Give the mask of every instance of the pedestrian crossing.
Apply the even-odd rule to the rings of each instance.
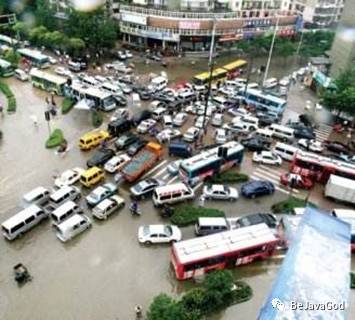
[[[281,169],[283,168],[274,168],[263,165],[259,165],[254,171],[251,175],[251,179],[256,180],[265,180],[269,181],[273,183],[275,187],[275,189],[283,193],[288,194],[290,193],[290,189],[284,186],[280,183],[280,177],[282,174],[287,172],[288,171]],[[294,194],[299,194],[301,190],[293,189],[292,192]]]
[[[324,124],[320,124],[318,128],[314,130],[314,131],[316,135],[316,140],[322,142],[329,139],[329,137],[332,131],[332,127],[328,125]]]

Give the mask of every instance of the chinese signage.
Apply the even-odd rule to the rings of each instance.
[[[200,22],[196,21],[179,21],[179,29],[200,29]]]
[[[253,27],[258,27],[267,26],[271,25],[272,21],[271,19],[249,19],[244,21],[243,26],[244,28]]]
[[[121,13],[121,20],[125,22],[135,23],[136,24],[147,25],[147,17],[142,15],[127,13]]]

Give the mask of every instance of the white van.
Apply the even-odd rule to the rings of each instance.
[[[170,115],[163,115],[163,123],[164,127],[173,127],[173,123],[172,118]]]
[[[168,82],[167,78],[160,76],[159,76],[152,79],[150,84],[148,87],[148,89],[154,92],[160,91],[166,88]]]
[[[155,207],[161,205],[170,203],[170,204],[187,200],[194,198],[194,191],[187,185],[183,183],[174,184],[158,187],[154,190],[152,199]]]
[[[65,242],[69,240],[91,227],[91,221],[87,216],[83,215],[76,214],[71,217],[55,227],[57,230],[56,235],[60,241]]]
[[[223,112],[224,111],[226,107],[227,99],[223,97],[219,96],[214,96],[212,102],[218,107],[216,108]]]
[[[136,108],[140,108],[141,106],[141,101],[140,97],[138,93],[133,93],[132,96],[132,106]]]
[[[160,120],[163,116],[167,110],[167,109],[163,107],[160,107],[155,110],[154,110],[152,114],[152,118],[156,120]]]
[[[289,127],[277,124],[273,124],[266,128],[271,131],[272,131],[272,133],[273,137],[278,138],[284,141],[289,141],[294,139],[294,129],[290,128]]]
[[[295,154],[299,149],[293,146],[283,143],[277,142],[273,149],[274,152],[282,158],[289,161],[292,161]]]
[[[101,88],[113,94],[122,95],[123,95],[123,93],[121,89],[117,86],[113,84],[106,82],[101,85]]]
[[[47,213],[42,209],[36,205],[32,205],[18,213],[4,222],[2,224],[2,231],[5,238],[9,240],[13,240],[19,236],[23,235],[24,233],[32,228],[38,224],[44,219],[48,217]]]
[[[71,186],[65,186],[56,191],[50,195],[49,200],[50,206],[54,208],[57,208],[65,202],[69,200],[75,201],[76,200],[80,199],[81,195],[80,191],[77,187]]]
[[[229,230],[229,225],[226,219],[221,217],[219,218],[212,218],[206,217],[208,218],[198,218],[198,222],[195,225],[195,234],[198,236],[204,236],[220,232],[227,231]]]
[[[90,86],[95,86],[99,84],[97,80],[93,77],[89,76],[85,76],[83,77],[82,77],[81,81],[85,84],[89,85]]]
[[[157,100],[152,101],[149,105],[148,108],[148,109],[153,112],[155,110],[159,108],[164,106],[165,104],[164,102]]]
[[[247,115],[243,116],[242,117],[242,122],[249,124],[255,129],[253,130],[257,130],[259,126],[259,119],[256,117],[251,116]]]
[[[72,201],[67,201],[51,213],[52,225],[56,226],[71,216],[75,214],[83,214],[83,211],[81,207],[74,202]]]
[[[256,130],[254,135],[255,137],[259,137],[271,143],[273,139],[272,136],[273,132],[267,129],[263,129],[261,128]]]
[[[267,89],[270,89],[276,87],[278,84],[278,80],[275,78],[271,78],[267,79],[263,84],[263,87]]]
[[[46,204],[48,202],[50,194],[49,190],[41,186],[35,188],[27,193],[23,196],[23,199],[25,203],[25,206],[35,204],[39,206]]]
[[[22,81],[28,81],[29,79],[29,75],[24,71],[20,69],[16,69],[15,72],[15,78],[16,78]]]

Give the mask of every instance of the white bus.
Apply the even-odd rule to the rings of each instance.
[[[3,77],[9,77],[13,75],[14,75],[14,68],[12,64],[7,61],[3,59],[0,59],[0,76]]]
[[[33,86],[56,94],[59,95],[64,95],[65,93],[65,86],[67,82],[67,79],[63,77],[45,72],[35,68],[34,68],[30,70],[31,81]]]
[[[182,181],[191,185],[195,185],[207,178],[219,172],[221,172],[241,163],[243,158],[244,148],[239,142],[231,141],[219,146],[202,152],[190,158],[183,160],[180,166],[179,173]]]
[[[92,102],[94,108],[98,108],[104,111],[110,111],[116,108],[117,104],[113,94],[110,92],[103,90],[99,88],[86,86],[76,82],[71,85],[71,95],[76,101],[87,100]]]
[[[50,66],[50,64],[49,57],[43,54],[39,51],[34,50],[26,48],[21,48],[23,49],[18,49],[17,52],[24,58],[28,61],[29,61],[32,66],[42,69],[51,67]]]

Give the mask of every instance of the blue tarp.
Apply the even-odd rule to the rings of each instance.
[[[312,208],[307,208],[305,212],[275,281],[270,294],[260,311],[258,320],[334,320],[347,319],[347,313],[350,285],[350,263],[351,259],[350,246],[350,225],[328,214]]]

